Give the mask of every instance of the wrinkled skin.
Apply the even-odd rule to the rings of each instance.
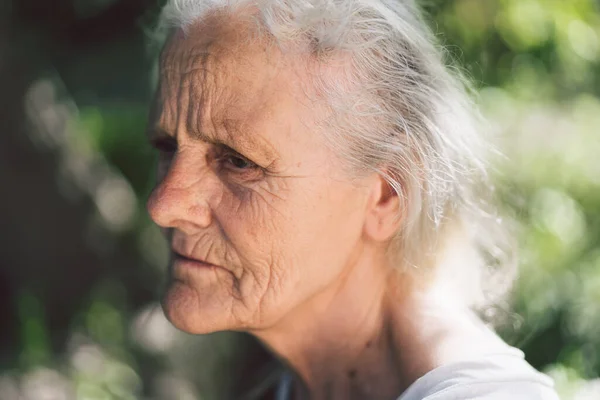
[[[326,399],[392,399],[434,367],[467,358],[501,345],[501,341],[477,323],[471,314],[440,293],[423,289],[429,285],[401,271],[394,271],[385,253],[391,237],[399,230],[399,199],[378,173],[349,177],[338,155],[326,147],[321,122],[329,116],[320,94],[310,84],[316,70],[301,54],[284,54],[251,31],[251,25],[235,19],[207,19],[190,28],[187,34],[178,31],[171,36],[161,57],[160,83],[149,126],[150,140],[160,152],[158,183],[147,204],[152,219],[163,229],[173,251],[163,303],[164,312],[173,324],[188,333],[205,333],[226,330],[243,330],[256,336],[295,372],[294,391],[297,398]],[[320,66],[318,73],[339,73],[339,66]],[[181,256],[206,262],[202,264],[186,262]]]
[[[172,323],[187,332],[202,333],[224,330],[252,330],[268,328],[312,297],[334,285],[351,266],[363,247],[363,227],[369,201],[369,180],[352,180],[342,172],[341,162],[327,147],[315,123],[326,116],[307,89],[307,64],[299,57],[285,56],[262,40],[251,40],[246,27],[235,22],[217,24],[206,20],[202,25],[191,28],[187,35],[179,31],[171,37],[161,56],[160,83],[150,123],[150,141],[161,151],[158,184],[147,203],[152,220],[162,227],[176,252],[218,266],[214,268],[194,268],[179,262],[171,262],[170,278],[163,300],[163,309]]]

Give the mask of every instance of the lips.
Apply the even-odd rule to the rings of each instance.
[[[192,262],[207,265],[213,265],[201,259],[197,259],[189,256],[186,256],[172,249],[173,253],[174,259],[178,261]]]
[[[216,268],[223,268],[218,265],[208,262],[200,258],[197,258],[186,252],[180,251],[174,247],[170,250],[172,250],[175,263],[181,264],[193,267]]]

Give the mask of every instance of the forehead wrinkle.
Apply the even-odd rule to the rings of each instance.
[[[229,72],[226,63],[220,61],[219,56],[207,49],[202,52],[202,65],[191,69],[188,73],[190,81],[188,96],[191,100],[188,106],[188,110],[186,130],[189,136],[194,139],[224,144],[235,149],[240,142],[238,132],[232,129],[228,129],[225,122],[228,109],[237,108],[236,98],[228,83],[228,76],[232,76]]]
[[[179,35],[174,34],[161,55],[159,88],[158,93],[158,105],[163,99],[160,109],[157,124],[163,130],[172,134],[181,134],[205,141],[214,142],[214,138],[209,137],[206,133],[207,129],[189,129],[194,127],[206,112],[202,109],[202,105],[206,106],[211,96],[207,95],[211,88],[212,75],[206,66],[210,55],[210,50],[202,46],[190,46],[190,41]]]
[[[188,92],[187,95],[190,100],[188,104],[186,124],[186,130],[189,136],[194,139],[204,139],[205,132],[210,132],[207,123],[212,110],[212,98],[216,95],[217,81],[216,73],[210,73],[208,66],[210,54],[208,51],[203,51],[193,56],[192,67],[182,74],[182,79],[189,80]]]
[[[186,132],[191,138],[222,143],[237,150],[242,150],[256,154],[271,161],[277,156],[273,146],[253,128],[255,118],[263,119],[264,110],[269,108],[266,99],[272,97],[273,93],[267,93],[273,86],[269,79],[260,76],[260,71],[256,67],[253,53],[234,51],[237,47],[233,42],[233,50],[227,48],[227,43],[223,44],[214,41],[207,47],[195,44],[183,57],[187,57],[186,69],[179,74],[187,81],[187,96],[190,100],[187,106],[187,117]],[[241,77],[249,71],[253,77],[249,80]],[[253,70],[259,73],[252,74]]]

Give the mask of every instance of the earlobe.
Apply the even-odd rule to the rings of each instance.
[[[388,240],[399,230],[402,218],[400,206],[400,199],[399,195],[389,183],[379,174],[374,182],[365,223],[365,232],[372,240],[383,242]]]

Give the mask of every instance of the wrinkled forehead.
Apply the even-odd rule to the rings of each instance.
[[[277,92],[275,83],[279,75],[286,72],[283,68],[275,68],[267,54],[265,44],[252,38],[246,27],[226,21],[219,23],[209,20],[189,27],[184,31],[180,29],[173,32],[168,39],[160,56],[159,71],[159,85],[150,117],[152,125],[173,134],[177,131],[185,130],[187,134],[202,133],[212,133],[215,124],[238,123],[251,124],[264,117],[264,112],[276,102]]]
[[[166,43],[160,56],[159,83],[157,94],[157,103],[177,101],[178,107],[184,105],[189,108],[196,106],[200,112],[210,105],[212,115],[227,111],[234,120],[235,112],[244,113],[256,112],[258,108],[265,110],[279,101],[284,93],[295,95],[306,92],[307,81],[305,76],[300,76],[297,58],[284,55],[266,35],[260,33],[255,24],[248,21],[230,18],[206,18],[185,30],[179,29],[172,33]]]
[[[169,86],[194,83],[199,84],[218,84],[220,88],[236,89],[241,84],[247,84],[251,81],[263,84],[267,82],[264,75],[282,72],[282,57],[273,51],[268,51],[266,41],[262,39],[246,24],[228,19],[222,19],[218,21],[207,19],[185,29],[179,29],[173,32],[165,45],[160,57],[160,79]],[[244,89],[240,95],[249,91]]]
[[[260,35],[260,31],[252,23],[249,17],[243,19],[239,17],[219,15],[210,15],[186,27],[173,30],[167,40],[160,56],[160,64],[161,68],[167,67],[175,61],[200,53],[211,54],[214,60],[223,59],[230,57],[234,59],[241,57],[256,61],[266,54],[269,41],[267,35]]]

